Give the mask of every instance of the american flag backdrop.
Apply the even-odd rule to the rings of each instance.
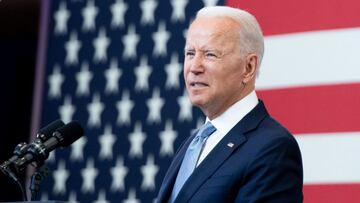
[[[41,189],[41,199],[76,201],[83,203],[138,202],[153,202],[168,167],[177,148],[190,133],[205,121],[202,113],[191,106],[184,89],[182,74],[182,66],[186,29],[200,7],[226,4],[247,10],[257,16],[265,35],[265,55],[257,85],[259,97],[264,100],[272,115],[293,132],[301,148],[304,165],[304,188],[305,202],[360,202],[360,59],[360,3],[356,0],[306,0],[298,1],[276,0],[269,1],[251,0],[228,1],[210,0],[171,0],[167,1],[151,0],[128,1],[124,0],[42,0],[43,4],[33,114],[33,132],[54,120],[61,119],[66,123],[72,120],[78,120],[85,129],[85,136],[76,142],[69,148],[53,152],[46,164],[52,172],[43,182]]]

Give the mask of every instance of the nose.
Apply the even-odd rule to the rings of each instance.
[[[193,74],[197,74],[196,75],[204,72],[204,69],[202,57],[200,54],[195,54],[195,55],[190,61],[190,70]]]

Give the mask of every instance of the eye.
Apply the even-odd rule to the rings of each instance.
[[[193,51],[188,50],[186,51],[185,52],[185,56],[187,57],[191,57],[195,55],[195,52]]]
[[[208,58],[215,58],[213,59],[218,58],[217,54],[216,54],[212,52],[206,52],[205,56]]]

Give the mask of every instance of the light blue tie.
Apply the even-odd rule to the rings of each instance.
[[[212,122],[207,122],[206,124],[202,126],[190,144],[186,152],[178,173],[169,202],[172,203],[175,199],[184,184],[195,168],[201,151],[204,143],[208,136],[213,133],[216,129],[211,123]]]

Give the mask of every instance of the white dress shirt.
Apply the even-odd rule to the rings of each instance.
[[[221,140],[236,124],[258,104],[258,98],[255,91],[252,91],[251,93],[231,106],[226,111],[216,118],[210,121],[209,118],[206,118],[206,122],[209,121],[212,123],[217,130],[212,134],[207,139],[197,163],[197,166],[202,162],[211,151]]]

